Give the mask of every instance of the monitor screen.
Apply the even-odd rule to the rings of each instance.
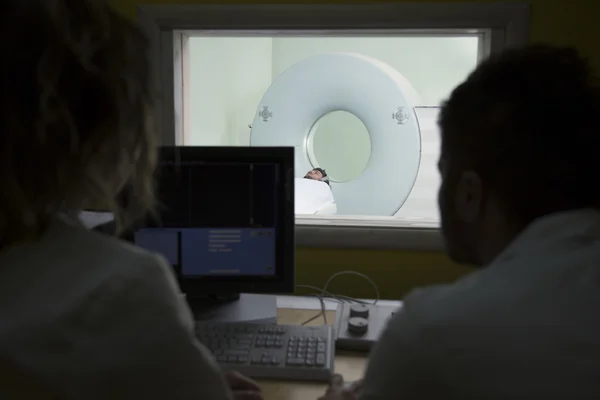
[[[292,148],[232,147],[163,147],[161,152],[157,173],[157,215],[132,233],[131,239],[136,245],[161,254],[172,265],[184,292],[215,290],[214,294],[238,292],[293,291],[294,214],[293,197],[293,152]]]

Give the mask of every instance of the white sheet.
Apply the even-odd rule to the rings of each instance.
[[[295,178],[295,214],[316,214],[320,213],[335,214],[337,208],[335,202],[331,189],[327,183],[321,181],[303,178]],[[322,211],[327,210],[327,212]]]

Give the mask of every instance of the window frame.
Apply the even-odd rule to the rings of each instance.
[[[159,95],[154,117],[156,125],[161,132],[164,146],[183,142],[184,126],[190,122],[183,118],[178,118],[178,114],[189,115],[184,108],[188,104],[189,92],[183,84],[188,73],[188,63],[185,56],[189,36],[185,31],[202,31],[213,35],[250,33],[256,35],[290,34],[323,36],[328,35],[375,35],[399,33],[420,35],[436,31],[446,31],[470,33],[483,33],[479,52],[481,60],[506,48],[525,45],[529,40],[531,6],[529,2],[493,3],[449,3],[422,2],[414,3],[352,4],[248,4],[142,5],[137,6],[139,23],[149,38],[152,87]],[[296,242],[299,247],[318,248],[353,248],[433,251],[443,250],[443,239],[439,228],[412,225],[404,221],[386,222],[349,217],[345,219],[296,217]]]

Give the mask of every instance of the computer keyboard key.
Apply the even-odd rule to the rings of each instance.
[[[332,328],[328,326],[296,326],[252,324],[248,323],[214,322],[201,321],[196,324],[196,333],[198,338],[214,355],[217,361],[224,370],[235,370],[247,376],[257,379],[272,379],[295,380],[329,381],[333,373],[334,343]]]
[[[321,353],[322,354],[318,354],[316,358],[316,365],[325,365],[326,361],[326,359],[325,355]]]

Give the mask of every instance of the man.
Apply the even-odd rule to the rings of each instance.
[[[328,176],[325,170],[317,167],[309,171],[304,177],[304,178],[309,179],[322,181],[330,185],[329,181]]]
[[[341,377],[336,377],[324,399],[359,399],[363,400],[404,399],[599,399],[600,394],[600,185],[597,178],[600,167],[600,86],[589,65],[572,49],[539,45],[508,51],[483,63],[452,94],[443,107],[439,121],[442,139],[439,167],[442,179],[439,195],[442,231],[448,255],[456,262],[485,267],[453,284],[436,286],[416,291],[405,299],[403,309],[392,320],[372,352],[362,386],[344,391]]]

